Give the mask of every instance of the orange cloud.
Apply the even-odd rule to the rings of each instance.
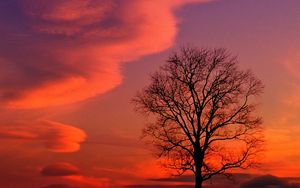
[[[37,121],[30,123],[19,123],[8,125],[0,126],[0,139],[16,139],[36,141],[42,142],[47,149],[54,152],[74,152],[80,150],[80,143],[85,140],[86,136],[85,132],[78,128],[72,126],[50,121]]]
[[[20,30],[19,25],[11,23],[9,32],[1,31],[1,36],[7,36],[1,45],[3,49],[0,54],[0,65],[6,73],[1,76],[0,91],[0,99],[6,106],[14,108],[35,108],[66,104],[83,100],[111,90],[122,82],[121,66],[126,62],[131,61],[148,54],[159,52],[168,48],[173,44],[177,30],[176,26],[178,21],[174,14],[174,10],[187,3],[194,2],[202,2],[206,0],[178,0],[154,1],[142,0],[123,1],[71,0],[62,1],[58,0],[26,0],[18,2],[22,8],[21,18],[29,26]],[[7,38],[14,38],[14,44]]]

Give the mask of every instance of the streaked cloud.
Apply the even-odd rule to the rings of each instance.
[[[86,136],[85,132],[82,130],[73,126],[55,122],[51,121],[38,121],[34,122],[5,124],[0,126],[0,139],[12,139],[19,140],[36,141],[40,142],[49,150],[55,152],[74,152],[79,150],[81,142],[85,140]]]
[[[61,179],[69,182],[69,184],[58,184],[48,185],[50,186],[54,186],[54,187],[58,186],[63,186],[76,185],[82,187],[95,187],[99,188],[108,187],[110,182],[111,181],[107,178],[91,177],[84,174],[80,171],[80,169],[72,164],[65,162],[59,162],[57,163],[51,164],[46,166],[41,169],[40,173],[45,177],[61,178]]]
[[[19,19],[18,23],[13,20],[9,22],[1,21],[0,33],[3,37],[0,47],[0,67],[2,67],[0,83],[0,101],[7,106],[13,108],[35,108],[67,104],[83,100],[106,92],[114,88],[122,82],[122,74],[120,69],[125,62],[135,60],[142,56],[162,51],[172,46],[176,36],[178,19],[174,16],[174,10],[183,5],[192,2],[204,2],[205,0],[193,0],[183,1],[179,0],[153,1],[142,0],[124,1],[115,0],[109,1],[89,0],[85,1],[77,0],[47,0],[43,1],[35,0],[16,0],[17,6],[11,6],[5,2],[1,2],[0,11],[8,17],[10,16],[10,10],[18,13],[12,18]],[[25,23],[20,26],[19,21]]]
[[[71,164],[67,163],[54,163],[56,164],[52,164],[45,167],[41,170],[41,174],[45,176],[63,176],[78,175],[80,173],[79,169],[75,166]]]

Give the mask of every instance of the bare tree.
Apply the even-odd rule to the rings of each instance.
[[[255,98],[262,92],[263,84],[249,71],[243,71],[238,68],[237,63],[237,58],[232,56],[226,49],[209,49],[183,48],[178,52],[170,56],[165,65],[161,67],[159,71],[155,73],[151,76],[151,83],[136,95],[133,100],[137,110],[144,114],[153,115],[156,119],[155,123],[147,125],[144,130],[144,134],[149,137],[157,149],[159,157],[163,157],[167,161],[165,165],[174,170],[180,175],[189,170],[195,174],[195,188],[201,188],[203,182],[218,174],[229,175],[228,170],[235,168],[245,168],[253,166],[257,162],[256,157],[262,143],[261,134],[261,118],[255,114],[256,107]]]

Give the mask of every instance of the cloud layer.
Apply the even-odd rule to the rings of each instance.
[[[174,10],[182,5],[197,0],[182,1],[178,0],[154,1],[143,0],[121,1],[117,0],[109,1],[89,0],[85,1],[77,0],[47,0],[43,1],[35,0],[16,0],[14,6],[7,2],[0,2],[1,15],[10,19],[0,21],[0,33],[3,37],[0,47],[0,65],[1,69],[0,84],[0,101],[8,107],[17,108],[35,108],[66,104],[83,100],[108,91],[120,84],[122,80],[120,69],[123,63],[133,60],[145,55],[165,50],[173,44],[175,38],[177,21],[174,15]]]

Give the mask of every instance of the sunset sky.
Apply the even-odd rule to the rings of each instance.
[[[15,188],[123,188],[127,187],[146,188],[176,187],[170,185],[192,185],[193,181],[190,175],[171,179],[168,171],[161,169],[149,146],[144,144],[140,139],[142,127],[151,120],[136,113],[130,101],[134,94],[149,82],[149,74],[157,70],[172,52],[184,45],[190,45],[200,47],[224,47],[238,57],[241,69],[251,69],[266,87],[260,101],[258,112],[263,118],[266,143],[259,168],[235,172],[239,184],[217,178],[214,184],[207,187],[217,187],[225,183],[234,188],[253,188],[261,182],[266,183],[261,188],[267,187],[267,182],[271,182],[280,187],[297,187],[300,183],[300,14],[300,0],[96,0],[0,0],[0,159],[0,187]],[[189,186],[175,186],[179,188]]]

